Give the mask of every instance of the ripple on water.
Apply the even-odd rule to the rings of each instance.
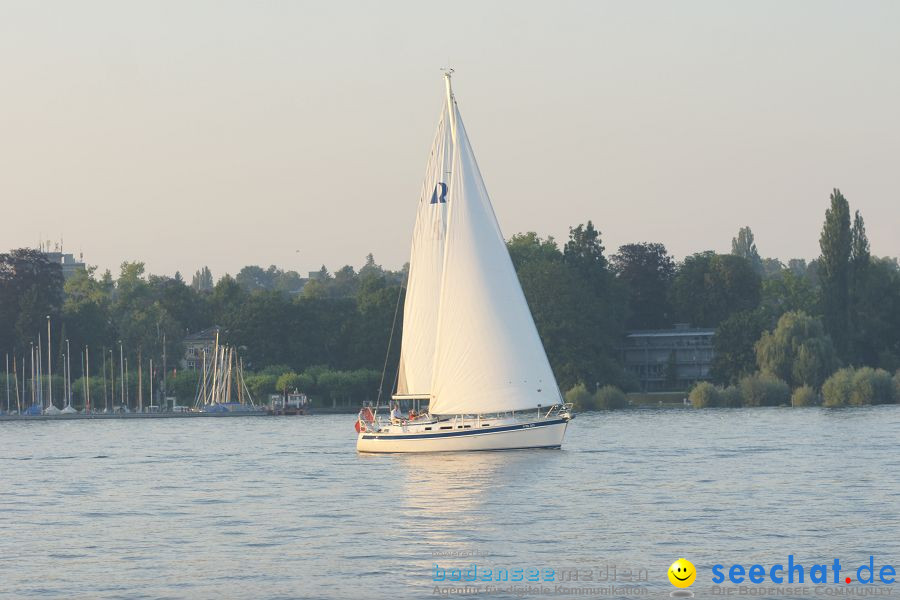
[[[0,423],[0,434],[8,451],[0,460],[0,554],[16,562],[0,561],[4,592],[16,598],[90,597],[95,598],[237,598],[360,597],[358,582],[366,581],[367,598],[429,597],[432,565],[562,566],[605,560],[649,569],[653,579],[678,555],[690,556],[697,566],[714,564],[726,556],[743,562],[783,560],[789,553],[812,560],[864,560],[872,549],[885,556],[900,556],[900,523],[892,508],[900,497],[900,481],[890,475],[900,466],[893,444],[900,424],[900,406],[847,411],[754,409],[697,411],[656,409],[581,415],[573,422],[563,451],[407,456],[360,456],[353,449],[352,415],[289,419],[132,420],[67,423]]]

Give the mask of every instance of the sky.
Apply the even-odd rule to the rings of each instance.
[[[63,248],[114,274],[123,260],[141,260],[151,273],[187,275],[208,264],[216,277],[253,263],[303,271],[362,264],[370,251],[384,267],[399,268],[408,258],[415,208],[444,91],[440,68],[452,64],[456,97],[504,234],[532,231],[564,240],[570,226],[593,219],[610,254],[622,243],[662,241],[677,258],[706,249],[727,252],[739,227],[750,225],[762,256],[814,258],[830,191],[837,186],[865,218],[873,254],[900,256],[900,3],[804,1],[426,2],[32,1],[0,1],[0,250],[63,240]]]

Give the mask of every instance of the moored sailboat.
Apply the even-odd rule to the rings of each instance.
[[[445,73],[446,97],[417,209],[404,311],[400,361],[395,401],[429,401],[428,414],[405,419],[395,414],[385,424],[371,411],[361,411],[357,424],[357,449],[362,452],[411,452],[553,448],[560,448],[571,414],[560,393],[513,266],[451,89],[451,69]]]

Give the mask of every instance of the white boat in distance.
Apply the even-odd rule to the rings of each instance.
[[[411,419],[395,418],[383,423],[369,408],[359,412],[357,451],[377,453],[560,448],[572,413],[563,401],[515,271],[472,150],[451,87],[451,68],[445,72],[446,96],[417,209],[404,310],[399,370],[394,400],[429,401],[428,413]]]

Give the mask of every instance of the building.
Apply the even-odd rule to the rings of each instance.
[[[624,368],[638,379],[642,391],[650,392],[659,391],[675,391],[686,390],[696,381],[709,379],[713,353],[712,341],[715,329],[690,328],[687,324],[677,324],[674,329],[662,330],[645,330],[631,331],[626,334],[622,350]]]
[[[204,349],[207,356],[211,358],[216,339],[216,335],[219,330],[219,326],[214,326],[186,336],[183,342],[184,348],[184,356],[182,360],[182,366],[187,369],[194,370],[202,368],[203,364]]]
[[[50,262],[61,266],[63,276],[66,281],[75,274],[78,270],[85,270],[85,264],[81,255],[76,261],[73,254],[67,254],[57,251],[52,252],[45,252],[45,255]]]

